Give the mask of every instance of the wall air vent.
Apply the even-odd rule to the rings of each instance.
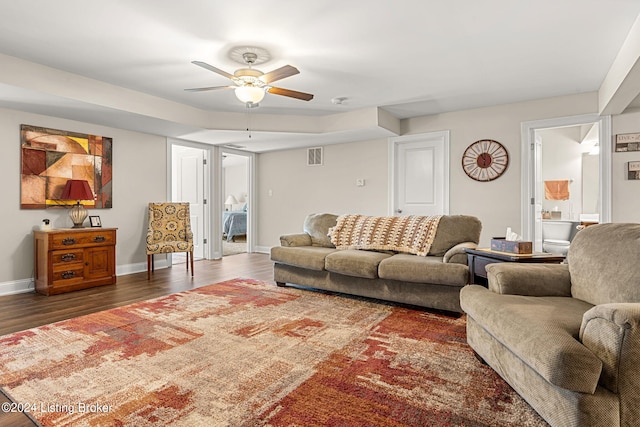
[[[307,165],[310,166],[319,166],[323,164],[323,148],[321,147],[315,147],[313,148],[308,148],[307,153]]]

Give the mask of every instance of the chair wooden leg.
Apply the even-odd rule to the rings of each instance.
[[[152,263],[153,255],[149,254],[147,256],[147,278],[149,281],[150,277],[151,267]]]
[[[194,275],[194,262],[193,251],[191,251],[190,253],[190,257],[191,273],[192,278]]]

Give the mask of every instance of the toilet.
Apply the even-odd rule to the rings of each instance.
[[[566,256],[572,238],[575,230],[578,223],[572,221],[554,220],[542,220],[542,226],[543,250],[544,252]]]

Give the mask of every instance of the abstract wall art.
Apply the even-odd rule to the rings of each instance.
[[[68,179],[87,180],[96,199],[80,202],[87,208],[112,208],[112,138],[33,126],[23,124],[20,131],[21,139],[21,209],[42,209],[59,206],[74,205],[76,201],[59,200]]]

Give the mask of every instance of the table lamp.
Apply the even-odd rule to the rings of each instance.
[[[87,211],[80,201],[87,200],[94,200],[94,196],[89,183],[85,180],[68,180],[62,193],[61,200],[74,200],[77,202],[70,211],[69,215],[73,223],[73,228],[83,228],[83,223],[88,215]]]
[[[227,205],[231,205],[230,206],[229,210],[233,210],[233,206],[234,204],[238,204],[238,201],[233,194],[232,194],[228,196],[225,202],[225,208]]]

